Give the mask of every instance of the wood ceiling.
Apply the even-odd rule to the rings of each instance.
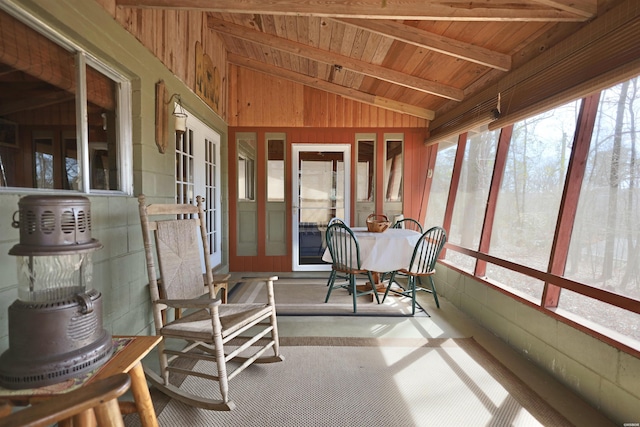
[[[285,1],[245,0],[116,0],[116,6],[139,8],[188,9],[207,12],[208,27],[220,35],[228,51],[228,59],[231,63],[288,79],[346,97],[370,103],[372,94],[376,105],[431,120],[454,107],[477,91],[554,45],[603,12],[618,0],[402,0]]]

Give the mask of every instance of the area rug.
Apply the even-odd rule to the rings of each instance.
[[[357,297],[357,312],[353,313],[353,303],[352,296],[344,289],[334,289],[328,302],[324,303],[328,289],[326,278],[285,278],[274,281],[274,290],[277,315],[330,316],[371,316],[384,317],[411,316],[411,298],[406,297],[390,292],[384,303],[378,304],[372,295]],[[266,301],[266,286],[264,282],[246,282],[240,281],[230,290],[228,298],[229,302],[259,302]],[[415,316],[428,316],[427,312],[417,303]],[[366,280],[358,281],[358,285],[364,285]],[[379,297],[382,302],[383,293],[379,293]]]
[[[159,424],[163,426],[188,426],[192,427],[225,425],[247,427],[368,426],[571,426],[569,422],[471,338],[455,339],[434,339],[304,338],[285,338],[281,340],[284,362],[265,365],[252,365],[230,382],[230,394],[237,406],[232,412],[221,412],[198,409],[153,393]],[[198,378],[188,378],[181,386],[193,393],[219,398],[217,385]],[[139,426],[139,417],[131,415],[126,418],[126,426]],[[213,370],[199,362],[197,368],[209,373]]]

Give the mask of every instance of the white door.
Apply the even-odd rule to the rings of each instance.
[[[331,266],[321,260],[326,245],[324,235],[329,220],[335,216],[348,222],[350,201],[350,160],[351,146],[347,144],[292,144],[292,183],[293,211],[292,215],[293,257],[293,271],[323,271],[330,270]]]
[[[176,203],[195,203],[195,197],[199,195],[205,198],[204,206],[207,226],[211,265],[214,267],[222,263],[221,228],[221,213],[220,156],[220,135],[189,113],[188,115],[186,132],[176,140]]]

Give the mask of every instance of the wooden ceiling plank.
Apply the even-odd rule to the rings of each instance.
[[[244,57],[234,54],[228,54],[228,60],[230,63],[291,81],[331,93],[366,104],[371,105],[422,118],[428,120],[432,120],[435,116],[435,112],[420,107],[376,96],[338,85],[319,79],[279,68],[250,58]]]
[[[186,9],[216,12],[273,14],[299,16],[314,16],[369,19],[475,21],[584,21],[590,18],[583,15],[590,12],[571,5],[572,1],[566,0],[527,0],[516,3],[512,0],[486,0],[482,1],[454,0],[427,1],[421,0],[362,0],[322,1],[304,2],[292,0],[269,1],[257,0],[217,0],[213,2],[209,0],[116,0],[117,7],[179,9]],[[580,0],[573,3],[582,4],[591,0]],[[543,4],[550,1],[555,7]]]
[[[551,7],[571,13],[579,16],[583,16],[586,18],[594,17],[597,13],[597,0],[531,0],[542,5]]]
[[[394,21],[351,19],[342,19],[338,21],[362,28],[387,37],[422,48],[435,51],[440,53],[492,68],[508,72],[511,68],[511,56],[467,43],[425,31]]]
[[[208,16],[208,25],[211,30],[226,34],[256,43],[267,45],[275,49],[281,50],[328,64],[336,64],[346,69],[373,77],[416,90],[445,98],[459,101],[463,99],[463,91],[459,89],[413,76],[376,65],[353,59],[349,57],[332,52],[314,48],[309,46],[256,31]]]

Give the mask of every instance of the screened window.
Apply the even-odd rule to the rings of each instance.
[[[402,201],[402,197],[403,183],[402,179],[403,175],[403,142],[400,140],[387,140],[386,143],[385,180],[385,201],[388,202]]]
[[[475,132],[465,143],[457,195],[447,202],[452,214],[446,257],[447,262],[513,294],[629,346],[637,348],[640,341],[640,315],[635,312],[640,296],[640,166],[638,160],[638,142],[640,138],[640,76],[599,93],[514,124],[505,159],[495,162],[499,130]],[[436,210],[439,188],[437,174],[446,175],[452,166],[454,153],[443,147],[437,156],[427,221]],[[487,255],[495,259],[482,260],[476,269],[477,257],[459,252],[457,246],[481,252],[488,248]],[[494,165],[502,178],[496,198],[490,190]],[[572,286],[556,279],[560,274],[577,283]],[[592,103],[599,99],[597,113],[593,115]],[[582,181],[566,179],[569,169],[572,177],[581,177]],[[562,220],[563,229],[557,230],[558,218]],[[548,283],[533,277],[544,275]],[[588,290],[592,287],[606,292]]]
[[[374,153],[375,145],[373,140],[358,140],[357,144],[358,158],[356,174],[357,196],[357,201],[362,202],[373,202],[374,176],[374,171],[375,167],[374,160]]]
[[[256,174],[255,170],[256,166],[256,143],[255,136],[251,137],[238,139],[237,143],[238,155],[238,200],[255,201],[255,178]]]
[[[123,149],[124,144],[130,144],[129,130],[129,83],[104,65],[86,57],[84,53],[62,46],[1,11],[0,21],[20,29],[21,37],[38,52],[47,52],[47,72],[43,72],[42,55],[21,55],[11,64],[0,62],[2,73],[0,88],[2,95],[2,111],[0,115],[0,187],[31,188],[84,191],[119,190],[130,192],[131,170],[122,166],[130,164],[130,149]],[[18,50],[17,40],[10,38],[3,41],[5,49]],[[83,124],[79,131],[77,123]],[[89,153],[86,157],[80,153]]]
[[[452,221],[448,241],[470,249],[477,249],[484,218],[488,193],[492,176],[499,131],[470,133],[466,144],[459,184],[454,206]],[[446,259],[457,263],[465,270],[472,271],[476,260],[452,251],[447,251]]]
[[[452,141],[445,141],[438,144],[444,148],[438,150],[436,161],[432,177],[432,181],[429,196],[425,223],[428,228],[432,226],[443,224],[446,205],[450,186],[457,146],[457,137]]]
[[[284,139],[268,139],[267,142],[268,151],[267,168],[267,201],[285,201],[285,163],[284,159],[285,147]]]
[[[640,147],[640,78],[635,78],[602,92],[590,149],[580,193],[577,213],[572,233],[565,275],[574,280],[640,300],[640,197],[640,163],[637,158]],[[568,293],[562,290],[559,306],[599,323],[605,321],[617,330],[640,340],[640,316],[633,313],[616,314],[619,310],[580,295]]]
[[[581,101],[576,101],[514,124],[503,176],[497,202],[489,252],[492,255],[544,271],[548,266],[572,143]],[[509,285],[539,299],[543,290],[543,282],[521,276],[516,281],[508,271],[489,264],[487,276]]]

